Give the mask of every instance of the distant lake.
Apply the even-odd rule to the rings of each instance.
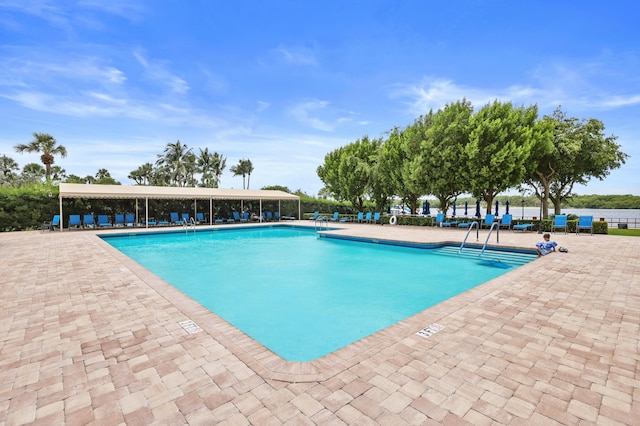
[[[640,227],[640,209],[594,209],[562,208],[562,214],[567,214],[593,216],[596,222],[602,218],[611,224],[624,223],[628,223],[630,227]],[[522,206],[515,206],[511,203],[509,210],[514,219],[531,219],[534,217],[540,218],[540,207],[524,207],[524,215]],[[464,204],[456,206],[456,217],[464,217]],[[471,206],[469,203],[467,216],[472,217],[475,213],[475,205]],[[498,211],[500,217],[505,213],[505,205],[501,204]],[[481,206],[481,215],[483,218],[486,214],[486,209]],[[549,215],[551,216],[555,213],[550,203]],[[439,211],[436,209],[431,209],[432,216]],[[448,211],[449,217],[452,213],[452,207]]]

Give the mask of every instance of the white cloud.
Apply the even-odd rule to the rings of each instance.
[[[166,69],[166,63],[159,61],[149,61],[140,50],[134,50],[133,55],[140,64],[144,67],[147,77],[163,86],[168,87],[172,92],[180,94],[186,94],[189,90],[189,86],[187,82],[181,78],[174,75]]]
[[[317,59],[314,52],[310,49],[301,47],[285,47],[281,45],[275,51],[284,59],[286,63],[293,65],[313,66],[317,64]]]
[[[328,111],[327,108],[331,103],[327,101],[315,100],[316,99],[297,104],[290,108],[289,113],[300,122],[315,129],[330,132],[334,131],[338,125],[352,120],[351,118],[345,117],[341,117],[325,119],[318,117],[318,115],[324,113],[324,115],[335,115],[335,111]]]

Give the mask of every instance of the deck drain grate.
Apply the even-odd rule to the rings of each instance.
[[[190,320],[186,320],[178,323],[188,334],[194,334],[202,331],[202,330],[194,321]]]
[[[444,328],[446,328],[445,327],[436,323],[433,323],[428,326],[417,332],[415,333],[423,338],[427,338],[438,332]]]

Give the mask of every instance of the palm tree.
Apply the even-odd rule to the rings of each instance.
[[[17,162],[11,158],[3,154],[0,158],[0,172],[5,179],[14,174],[15,171],[20,170]]]
[[[188,181],[191,174],[191,168],[192,164],[195,165],[194,157],[191,151],[186,144],[182,144],[179,140],[174,144],[168,143],[165,148],[163,156],[159,155],[156,164],[160,167],[163,172],[168,174],[172,182],[177,186],[185,186]]]
[[[57,153],[63,158],[67,156],[67,151],[65,147],[61,145],[56,146],[57,142],[54,137],[46,133],[39,133],[33,132],[34,140],[27,144],[19,144],[14,147],[16,151],[20,153],[27,152],[42,152],[41,161],[45,166],[45,170],[46,180],[49,181],[51,174],[51,165],[54,164],[54,157]]]
[[[254,169],[252,163],[249,159],[245,159],[244,162],[243,166],[247,175],[247,189],[249,189],[250,179],[251,173],[252,173]]]
[[[139,168],[131,172],[128,176],[128,178],[135,181],[139,185],[148,185],[151,181],[153,176],[154,170],[152,163],[147,162],[139,167]]]
[[[246,159],[240,159],[238,164],[230,168],[230,170],[234,176],[239,176],[240,174],[243,178],[243,189],[249,189],[248,180],[245,188],[245,179],[248,175],[250,180],[251,173],[253,170],[253,166],[250,160]]]
[[[223,172],[226,167],[226,158],[222,155],[221,155],[216,152],[214,152],[212,156],[213,158],[212,162],[213,164],[214,185],[215,188],[218,188],[220,183],[221,177]]]

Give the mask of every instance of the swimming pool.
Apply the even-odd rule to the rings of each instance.
[[[502,274],[525,262],[535,259],[534,255],[486,252],[482,260],[478,256],[479,250],[468,249],[458,256],[456,246],[372,243],[342,238],[319,237],[313,229],[287,226],[228,228],[195,232],[147,233],[102,236],[104,240],[277,354],[288,361],[312,361]]]

